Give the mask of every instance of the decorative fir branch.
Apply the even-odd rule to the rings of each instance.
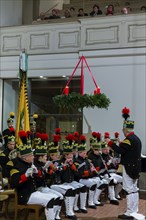
[[[67,95],[58,95],[54,97],[53,98],[54,103],[59,107],[62,107],[60,108],[69,110],[74,109],[83,109],[84,107],[88,108],[92,108],[96,107],[101,108],[108,109],[109,105],[111,102],[109,98],[108,99],[104,93],[102,93],[94,95],[90,95],[86,94],[82,95],[80,93],[76,93],[74,92]]]

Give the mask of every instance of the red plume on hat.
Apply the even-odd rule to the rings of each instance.
[[[85,144],[86,142],[86,136],[85,135],[81,135],[80,138],[81,143]]]
[[[55,131],[56,134],[61,134],[61,128],[56,128]]]
[[[128,120],[126,119],[130,117],[130,109],[125,107],[122,109],[122,117],[126,120]]]
[[[110,133],[109,132],[105,132],[104,134],[104,138],[110,138]]]
[[[92,135],[95,139],[97,134],[96,132],[92,132]]]
[[[118,138],[119,137],[119,133],[117,132],[114,133],[115,138]]]
[[[97,141],[100,142],[101,140],[101,134],[102,133],[98,132],[96,134]]]
[[[61,140],[61,136],[58,134],[54,134],[53,136],[52,134],[54,144],[56,145],[54,146],[58,146],[58,142]]]
[[[36,132],[36,136],[37,138],[41,138],[41,133],[40,132]]]
[[[68,140],[73,140],[73,134],[68,134],[66,137],[67,140],[70,141]]]
[[[67,138],[65,139],[69,141],[69,145],[72,145],[72,143],[74,139],[74,138],[73,134],[69,134],[65,137]]]
[[[76,144],[78,141],[78,137],[75,137],[74,135],[73,139]]]
[[[42,145],[44,145],[44,144],[48,139],[49,138],[48,134],[44,133],[42,133],[41,135],[40,133],[41,142],[42,140]]]
[[[79,132],[74,132],[73,136],[74,134],[74,137],[79,137]]]
[[[74,132],[73,135],[73,139],[75,142],[76,144],[78,142],[79,136],[79,132]]]
[[[27,144],[27,139],[28,137],[27,132],[23,131],[25,130],[20,130],[18,133],[18,135],[20,138],[23,144]]]
[[[9,127],[9,129],[11,133],[11,135],[15,136],[15,131],[14,127]]]

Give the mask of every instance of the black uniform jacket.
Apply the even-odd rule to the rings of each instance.
[[[46,165],[44,163],[37,160],[36,161],[35,159],[34,164],[37,168],[39,173],[38,177],[37,175],[35,179],[36,180],[36,184],[37,188],[42,187],[46,187],[47,185],[47,180],[49,176],[46,171],[43,170],[43,166]]]
[[[8,161],[6,165],[6,169],[9,177],[10,179],[10,173],[13,168],[15,165],[15,163],[16,165],[18,160],[19,162],[19,158],[17,157],[15,158],[14,158]]]
[[[15,163],[15,166],[11,169],[10,173],[11,177],[11,186],[12,188],[16,188],[18,196],[18,203],[21,204],[26,204],[29,199],[30,195],[34,192],[37,191],[36,176],[38,176],[38,174],[34,174],[30,177],[26,177],[25,173],[27,169],[31,167],[31,164],[25,162],[19,158],[17,159],[17,163]]]
[[[57,161],[52,161],[52,162],[54,166],[54,167],[48,169],[48,171],[50,174],[51,183],[52,185],[55,184],[61,184],[62,182],[61,176],[63,171],[63,166],[61,160],[55,160]]]
[[[91,171],[91,164],[88,158],[83,158],[79,156],[75,159],[75,164],[78,170],[78,172],[76,174],[76,180],[79,181],[81,179],[86,179],[91,178],[95,176],[95,173]]]
[[[3,177],[9,177],[9,174],[6,168],[6,165],[9,160],[9,154],[11,151],[7,148],[2,152],[0,154],[0,164],[2,167],[2,173]]]
[[[4,141],[5,142],[4,147],[6,148],[8,141],[8,136],[13,136],[11,135],[15,136],[15,131],[16,130],[12,131],[8,128],[4,130],[3,131],[2,133]]]
[[[136,179],[139,177],[139,173],[141,169],[141,151],[142,145],[140,140],[132,131],[120,144],[118,147],[116,144],[112,143],[112,145],[111,146],[109,142],[109,144],[112,148],[115,151],[120,154],[121,154],[121,164],[124,165],[125,169],[127,173],[132,179]]]
[[[110,163],[110,159],[111,160],[114,158],[109,155],[111,154],[108,154],[102,153],[102,157],[106,164],[107,168],[110,174],[111,173],[116,173],[119,165],[117,164],[119,163],[115,163],[115,164],[111,161]]]
[[[96,169],[96,170],[100,176],[101,173],[102,175],[106,173],[105,165],[103,163],[101,159],[101,156],[99,155],[94,154],[93,151],[91,151],[88,156],[88,158],[89,158],[91,162],[94,166]]]
[[[75,179],[75,174],[77,173],[77,169],[75,165],[73,164],[75,163],[69,164],[69,163],[65,165],[64,165],[62,173],[61,177],[62,183],[70,183],[74,181]],[[65,160],[63,157],[62,162],[64,164]]]

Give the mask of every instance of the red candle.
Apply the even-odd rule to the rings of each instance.
[[[69,94],[69,87],[67,85],[64,90],[64,94],[67,95]]]
[[[94,91],[94,95],[98,94],[97,93],[97,89],[95,90]]]
[[[100,92],[100,87],[98,87],[97,90],[97,94],[100,94],[101,90]]]

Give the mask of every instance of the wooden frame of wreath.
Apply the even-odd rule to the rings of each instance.
[[[74,109],[83,109],[84,107],[89,108],[93,108],[95,107],[108,109],[108,107],[111,102],[109,98],[103,93],[100,92],[100,88],[97,84],[92,73],[88,64],[84,56],[81,56],[72,74],[66,84],[61,95],[58,95],[54,97],[53,98],[54,103],[59,107],[60,107],[63,109],[71,110]],[[92,79],[95,86],[94,94],[88,95],[90,94],[84,94],[84,62],[90,74]],[[74,93],[76,92],[69,93],[69,84],[71,81],[76,71],[80,64],[81,64],[80,91],[80,93]]]

